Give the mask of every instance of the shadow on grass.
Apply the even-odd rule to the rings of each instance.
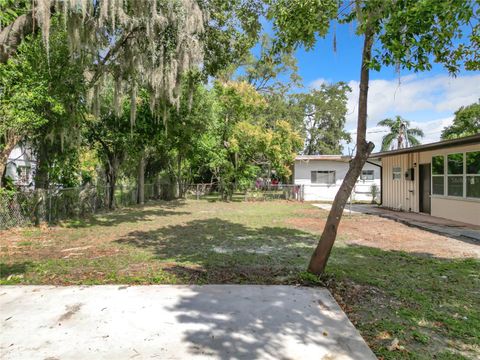
[[[178,209],[185,205],[184,201],[179,200],[177,201],[165,201],[150,203],[144,206],[136,206],[119,209],[111,212],[97,214],[89,218],[69,221],[66,223],[66,227],[71,228],[82,228],[94,226],[116,226],[123,223],[133,223],[138,222],[153,221],[155,217],[182,215],[187,215],[191,214],[190,212],[180,211]]]
[[[20,275],[26,273],[31,265],[31,262],[19,262],[11,264],[7,264],[2,262],[0,262],[0,279],[5,279],[13,275]]]
[[[208,281],[221,282],[227,282],[238,275],[256,282],[271,273],[275,274],[306,266],[307,255],[315,242],[315,235],[296,229],[280,227],[267,227],[253,228],[217,218],[204,220],[195,220],[183,225],[177,225],[146,231],[133,231],[115,242],[136,247],[150,251],[160,260],[167,262],[186,263],[202,266],[207,270]],[[212,272],[216,274],[213,278]],[[218,274],[219,278],[215,279]]]
[[[376,352],[388,359],[393,355],[387,348],[395,336],[414,353],[418,353],[428,358],[447,346],[450,341],[467,344],[474,344],[480,336],[480,305],[478,295],[480,284],[480,261],[473,259],[454,259],[436,258],[428,254],[418,254],[399,251],[388,251],[361,245],[350,245],[339,241],[333,250],[327,269],[327,274],[337,285],[331,288],[344,298],[346,307],[355,309],[357,320],[365,337],[377,347]],[[164,270],[175,274],[180,281],[185,283],[274,284],[290,284],[302,282],[302,274],[318,238],[310,233],[295,229],[282,227],[262,227],[254,228],[216,218],[207,220],[196,220],[185,224],[147,231],[134,231],[116,241],[121,244],[140,248],[152,252],[165,266]],[[241,353],[248,344],[234,341],[224,334],[224,340],[236,344],[232,349]],[[190,343],[202,343],[207,340],[205,333],[191,334]],[[214,322],[208,326],[216,327],[217,323],[207,313],[199,322]],[[211,350],[217,352],[231,345],[216,343]],[[387,338],[378,339],[382,331],[388,334]]]

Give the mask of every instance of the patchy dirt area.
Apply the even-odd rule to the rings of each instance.
[[[55,227],[13,229],[0,232],[0,284],[44,284],[53,285],[118,284],[124,285],[159,284],[303,284],[327,286],[378,357],[384,359],[451,359],[458,358],[477,359],[480,355],[480,299],[477,292],[480,287],[480,245],[439,235],[374,215],[344,215],[325,276],[318,278],[305,271],[307,263],[324,227],[328,212],[305,203],[283,201],[237,202],[180,201],[151,203],[143,207],[134,207],[86,219],[67,222]],[[63,309],[64,319],[73,318],[84,309],[78,306]]]
[[[353,216],[347,216],[343,218],[339,228],[339,232],[340,238],[348,244],[353,245],[359,245],[373,247],[385,250],[403,251],[416,254],[421,254],[444,258],[463,258],[467,257],[480,258],[480,244],[473,241],[455,239],[437,234],[401,223],[373,215],[357,215]],[[312,217],[306,217],[288,219],[288,223],[298,228],[321,233],[325,224],[325,220]]]

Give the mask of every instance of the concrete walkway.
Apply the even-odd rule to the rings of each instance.
[[[461,238],[480,242],[480,227],[473,225],[456,221],[431,216],[427,214],[408,212],[396,211],[372,205],[360,204],[354,204],[345,206],[344,214],[353,215],[366,214],[375,215],[397,221],[429,231],[443,235],[456,238]],[[324,210],[330,211],[332,204],[315,204],[313,205]]]
[[[221,359],[376,359],[372,352],[326,289],[283,286],[214,285],[198,286],[106,286],[55,287],[29,286],[4,286],[0,288],[0,358],[5,359]]]

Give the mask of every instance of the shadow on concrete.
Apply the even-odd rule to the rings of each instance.
[[[282,286],[250,286],[246,287],[221,285],[205,287],[197,286],[192,288],[193,294],[182,296],[170,310],[176,314],[177,321],[186,327],[182,341],[188,348],[188,352],[195,356],[201,355],[221,359],[292,359],[296,358],[307,359],[376,359],[368,347],[330,295],[326,289],[313,289]]]

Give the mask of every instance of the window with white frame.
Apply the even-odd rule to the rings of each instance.
[[[453,154],[447,154],[447,196],[463,197],[464,171],[464,153],[455,153]]]
[[[362,170],[362,172],[360,176],[360,180],[367,181],[373,181],[374,179],[374,170]]]
[[[473,152],[466,152],[466,160],[465,162],[466,166],[466,197],[475,198],[480,198],[480,151]]]
[[[432,194],[437,195],[444,195],[445,174],[445,164],[444,155],[432,156]]]
[[[445,155],[432,156],[432,195],[445,195],[455,197],[480,198],[480,151],[473,151],[475,152],[455,153]]]
[[[402,178],[401,167],[393,167],[392,172],[393,176],[393,180],[401,180]]]
[[[326,170],[328,171],[311,171],[311,183],[314,184],[319,184],[330,185],[335,184],[336,180],[335,179],[335,171],[331,170]]]

